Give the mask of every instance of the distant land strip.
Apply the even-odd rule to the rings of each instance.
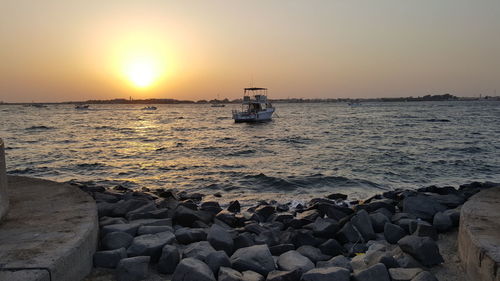
[[[275,103],[351,103],[374,102],[408,102],[431,101],[475,101],[479,100],[500,101],[500,96],[468,97],[459,97],[449,94],[445,94],[441,95],[427,95],[420,97],[411,97],[377,98],[309,98],[297,98],[275,99],[269,99],[270,102]],[[116,98],[118,99],[100,100],[74,101],[58,102],[42,102],[44,103],[27,102],[9,103],[0,101],[0,104],[10,105],[23,104],[199,104],[222,103],[232,103],[237,104],[242,102],[242,99],[238,99],[230,100],[226,98],[225,99],[199,100],[195,101],[191,100],[163,99],[132,99]]]

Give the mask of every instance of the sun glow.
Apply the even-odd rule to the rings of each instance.
[[[115,73],[119,73],[123,81],[137,89],[144,90],[152,88],[158,88],[171,72],[173,65],[173,52],[171,44],[165,40],[146,33],[135,32],[116,40],[113,44],[116,46],[112,51],[112,55],[116,69]]]
[[[124,64],[124,72],[128,80],[135,86],[139,88],[146,88],[152,85],[161,75],[161,68],[158,61],[151,57],[138,56],[140,57],[132,58]]]

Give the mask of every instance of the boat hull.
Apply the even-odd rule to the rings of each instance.
[[[274,112],[274,108],[265,111],[261,111],[256,113],[240,112],[233,112],[233,117],[234,121],[238,123],[245,122],[259,122],[270,121]]]

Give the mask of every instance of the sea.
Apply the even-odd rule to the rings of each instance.
[[[120,185],[132,189],[176,188],[180,191],[203,193],[209,199],[216,195],[223,196],[215,199],[224,203],[237,199],[243,204],[261,200],[275,200],[279,202],[302,201],[336,192],[348,194],[351,199],[362,199],[380,192],[401,188],[413,189],[431,185],[456,186],[474,181],[500,182],[500,101],[442,101],[438,102],[407,102],[363,103],[359,106],[352,107],[344,103],[276,103],[276,113],[272,121],[252,124],[236,123],[231,119],[231,110],[241,107],[232,103],[218,109],[206,104],[159,104],[156,111],[140,110],[145,105],[90,105],[90,110],[77,110],[70,104],[51,104],[44,108],[28,107],[21,105],[0,105],[0,136],[5,142],[8,174],[42,178],[63,182],[70,181],[112,187]]]

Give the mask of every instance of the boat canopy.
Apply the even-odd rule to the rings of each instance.
[[[244,90],[245,92],[250,91],[257,91],[262,90],[266,91],[268,89],[266,88],[260,88],[252,87],[250,88],[245,88]]]

